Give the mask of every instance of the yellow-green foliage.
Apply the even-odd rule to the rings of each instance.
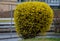
[[[17,35],[21,35],[25,38],[28,38],[36,36],[38,33],[43,33],[49,30],[50,28],[51,22],[52,24],[53,16],[53,12],[49,5],[45,4],[47,3],[41,2],[24,2],[22,3],[17,5],[14,12],[14,19],[17,33],[19,34]]]

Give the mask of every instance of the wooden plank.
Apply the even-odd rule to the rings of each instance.
[[[10,29],[12,28],[8,28],[4,29],[6,28],[2,29],[0,27],[0,31],[3,31],[1,32],[6,31],[12,31],[10,30],[15,31],[15,28]]]
[[[0,18],[0,20],[10,20],[12,19],[10,18]],[[13,18],[12,18],[13,21],[15,19]]]
[[[0,28],[14,28],[16,26],[0,26]]]

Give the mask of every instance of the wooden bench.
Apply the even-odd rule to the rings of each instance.
[[[15,31],[15,27],[14,29],[15,25],[14,27],[14,22],[11,22],[10,19],[11,21],[11,18],[0,18],[0,21],[5,20],[3,21],[9,20],[9,21],[9,22],[0,22],[0,32],[11,31]],[[12,20],[13,21],[14,20],[12,17]]]

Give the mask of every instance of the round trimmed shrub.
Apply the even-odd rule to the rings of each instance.
[[[14,18],[16,29],[17,32],[19,36],[21,35],[25,38],[30,38],[34,37],[38,34],[40,33],[44,33],[50,29],[50,26],[52,22],[53,18],[53,11],[50,7],[50,6],[43,2],[24,2],[22,3],[17,5],[14,12]]]

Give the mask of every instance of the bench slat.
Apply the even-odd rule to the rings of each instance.
[[[0,28],[14,28],[16,26],[0,26]]]

